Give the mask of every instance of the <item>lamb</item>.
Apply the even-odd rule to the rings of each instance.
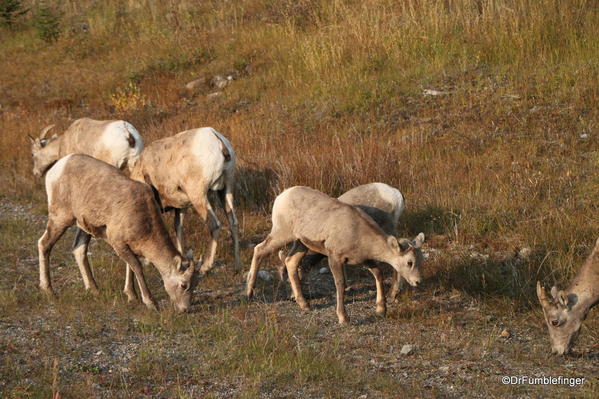
[[[597,239],[593,250],[567,289],[559,291],[556,286],[552,287],[550,292],[552,298],[548,298],[546,291],[538,280],[536,289],[538,298],[543,310],[545,320],[549,331],[552,353],[562,355],[569,353],[579,333],[582,324],[591,308],[599,303],[599,239]]]
[[[75,224],[88,234],[81,235],[73,252],[81,272],[86,290],[96,293],[98,288],[91,271],[87,257],[87,251],[91,236],[104,239],[127,264],[137,279],[143,302],[150,309],[157,309],[145,281],[139,256],[143,257],[154,265],[161,274],[165,288],[176,310],[183,312],[190,309],[195,265],[182,257],[181,253],[176,249],[165,227],[152,190],[149,186],[129,179],[115,167],[84,154],[71,154],[60,159],[46,174],[45,183],[48,200],[48,223],[44,233],[38,242],[40,277],[40,289],[53,296],[49,266],[50,251],[67,228]],[[137,297],[131,278],[128,276],[124,291],[130,301]]]
[[[127,165],[129,161],[137,157],[143,150],[144,146],[143,141],[139,133],[130,123],[120,120],[99,121],[87,118],[75,120],[61,136],[54,135],[49,139],[45,138],[47,134],[55,125],[50,125],[45,128],[38,138],[29,137],[32,144],[33,174],[37,177],[41,177],[59,159],[69,154],[74,153],[86,154],[122,169]]]
[[[382,229],[386,233],[390,235],[395,235],[397,230],[398,220],[405,208],[405,201],[403,196],[400,191],[386,184],[377,182],[357,186],[337,198],[341,201],[357,207],[361,209],[373,219]],[[409,240],[403,238],[399,240],[400,246],[405,249],[414,251],[415,259],[419,268],[423,258],[420,248],[416,248]],[[404,279],[393,268],[393,281],[392,290],[389,296],[389,300],[395,300]],[[300,263],[300,269],[308,269],[318,263],[324,256],[320,254],[306,255]],[[282,280],[284,279],[285,269],[285,257],[281,250],[278,255],[283,263],[279,268],[279,274]],[[298,246],[302,246],[302,243],[296,241],[292,250],[287,257],[297,250]]]
[[[411,286],[417,286],[422,279],[419,269],[416,265],[413,252],[402,249],[394,236],[386,234],[364,211],[308,187],[296,186],[286,190],[275,199],[272,212],[272,229],[266,239],[255,247],[251,265],[247,279],[246,294],[250,299],[253,295],[259,262],[267,255],[295,240],[299,240],[306,248],[295,253],[287,259],[286,265],[295,299],[301,308],[308,310],[309,306],[302,294],[297,273],[298,263],[308,249],[327,256],[336,286],[337,304],[336,311],[339,323],[343,324],[349,321],[344,305],[345,282],[342,270],[342,265],[357,265],[369,260],[389,263]],[[377,292],[376,305],[377,314],[385,314],[385,301],[382,274],[377,266],[370,269],[376,281]],[[415,240],[415,246],[420,247],[425,237],[421,233]]]
[[[202,267],[202,273],[212,269],[221,225],[208,199],[208,191],[215,191],[224,207],[232,234],[235,268],[239,269],[238,221],[236,216],[233,202],[236,156],[230,142],[213,128],[206,127],[184,131],[174,136],[155,141],[149,145],[131,167],[131,178],[146,183],[153,187],[164,212],[174,209],[175,213],[174,221],[177,247],[182,252],[182,226],[184,210],[192,205],[209,228],[212,237],[208,256]]]

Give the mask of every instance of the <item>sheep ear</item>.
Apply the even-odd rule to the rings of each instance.
[[[193,261],[192,261],[187,269],[183,274],[184,278],[187,280],[191,279],[194,273],[195,269]]]
[[[596,242],[594,247],[590,256],[593,257],[593,256],[598,257],[599,255],[599,237]]]
[[[538,280],[537,282],[536,290],[537,292],[537,296],[541,305],[543,309],[545,309],[549,308],[550,304],[549,300],[547,299],[546,292],[544,288]]]
[[[175,270],[180,271],[182,271],[182,261],[181,257],[177,256],[174,257]]]
[[[387,242],[390,247],[395,250],[400,250],[400,248],[399,244],[397,240],[394,236],[390,235],[389,235],[387,239]]]
[[[424,232],[423,234],[422,232],[418,234],[414,241],[414,247],[416,248],[420,248],[424,242],[425,240]]]

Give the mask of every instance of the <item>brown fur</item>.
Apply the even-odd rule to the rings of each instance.
[[[385,184],[379,183],[370,183],[355,187],[338,197],[339,201],[355,206],[363,211],[374,220],[379,227],[387,234],[396,236],[398,220],[405,207],[403,195],[396,189]],[[300,260],[300,277],[304,271],[318,264],[325,256],[320,254],[309,253]],[[405,239],[399,239],[400,246],[407,251],[414,251],[414,257],[418,264],[416,267],[420,267],[423,257],[420,248],[415,247],[415,242]],[[395,300],[404,280],[393,268],[393,282],[391,291],[389,295],[390,300]],[[279,275],[283,281],[286,277],[285,256],[279,252],[279,256],[283,263],[279,268]],[[287,257],[301,249],[302,243],[295,242],[291,253]],[[369,266],[379,267],[383,265],[372,262]]]
[[[212,268],[220,229],[220,224],[208,198],[208,191],[216,191],[227,215],[233,238],[235,262],[237,269],[239,262],[238,225],[233,204],[235,155],[227,140],[211,128],[204,128],[185,131],[174,136],[155,141],[147,147],[133,166],[131,178],[151,184],[159,194],[161,206],[166,210],[175,209],[175,226],[178,248],[182,252],[182,212],[192,205],[203,220],[207,223],[211,233],[212,239],[208,256],[201,271],[207,271]]]
[[[112,120],[100,121],[87,118],[82,118],[73,122],[65,132],[59,136],[55,135],[49,139],[41,138],[35,139],[31,137],[32,145],[32,152],[34,163],[34,175],[41,176],[59,159],[69,154],[75,153],[86,154],[120,168],[124,167],[129,159],[121,154],[122,149],[116,153],[114,147],[107,147],[105,143],[101,140],[101,135],[110,124],[119,121]],[[133,148],[136,146],[136,140],[130,131],[127,137],[128,147]],[[143,142],[140,147],[143,149]]]
[[[48,262],[51,248],[68,227],[76,223],[78,227],[94,237],[103,239],[113,247],[119,256],[129,264],[136,276],[142,292],[142,299],[150,308],[155,306],[145,282],[137,256],[142,256],[156,266],[162,277],[169,295],[180,311],[189,308],[191,277],[193,265],[185,273],[181,265],[183,261],[181,254],[174,246],[164,225],[150,186],[129,179],[115,167],[86,155],[74,154],[61,160],[47,174],[46,183],[49,198],[48,207],[48,223],[46,231],[39,241],[40,259],[40,285],[44,290],[52,291],[49,275]],[[83,238],[84,243],[81,250],[76,247],[75,252],[81,251],[81,259],[77,259],[80,266],[86,287],[95,291],[97,287],[89,270],[86,256],[89,239]],[[184,284],[189,293],[179,292],[177,284]],[[131,298],[135,291],[126,294]],[[125,288],[131,290],[132,285]]]
[[[599,303],[599,239],[597,239],[593,250],[567,289],[559,290],[554,286],[551,290],[551,298],[547,294],[541,284],[537,281],[537,295],[543,310],[553,352],[561,355],[569,353],[579,333],[582,323],[591,309]]]
[[[308,187],[297,186],[286,190],[277,197],[273,205],[272,220],[272,230],[266,239],[255,247],[247,282],[247,296],[252,297],[259,263],[262,258],[292,241],[298,240],[309,249],[329,257],[329,263],[334,277],[337,290],[337,313],[340,324],[348,321],[343,302],[345,284],[341,268],[342,264],[355,265],[371,260],[388,263],[404,276],[409,274],[403,263],[403,254],[395,237],[387,234],[367,215],[363,211]],[[299,305],[304,308],[309,307],[300,290],[297,274],[298,262],[305,253],[301,251],[292,255],[286,262],[287,269],[294,295]],[[382,289],[382,278],[380,272],[374,271],[377,287],[377,312],[381,313],[384,306],[384,299]],[[412,270],[409,276],[411,284],[417,284],[421,278],[418,270]]]

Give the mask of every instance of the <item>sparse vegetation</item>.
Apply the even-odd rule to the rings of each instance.
[[[474,0],[266,1],[262,0],[145,2],[110,0],[99,2],[85,0],[53,3],[52,47],[38,40],[37,1],[19,2],[30,12],[19,17],[19,29],[0,28],[0,124],[0,191],[8,203],[28,203],[35,222],[24,222],[0,212],[0,259],[7,270],[0,279],[0,351],[5,352],[0,369],[1,390],[9,397],[92,396],[99,386],[107,397],[146,395],[236,397],[272,396],[339,397],[386,397],[410,388],[413,396],[546,395],[542,387],[501,387],[495,370],[581,375],[595,380],[581,388],[552,387],[559,393],[592,397],[597,390],[597,316],[591,312],[580,346],[585,351],[571,369],[542,356],[549,346],[534,292],[535,280],[563,283],[575,274],[599,234],[599,107],[599,5],[590,0]],[[35,243],[42,229],[45,198],[42,185],[32,177],[27,136],[52,123],[63,129],[76,117],[107,119],[125,118],[137,127],[147,142],[193,127],[213,126],[230,138],[240,159],[238,198],[241,234],[247,243],[258,243],[271,226],[267,216],[274,196],[287,186],[305,184],[336,196],[356,185],[379,180],[400,188],[406,197],[407,209],[400,221],[401,236],[425,231],[429,247],[438,251],[424,266],[429,282],[422,290],[406,295],[384,321],[367,320],[344,331],[333,326],[335,312],[296,314],[294,303],[239,303],[242,277],[229,278],[219,271],[201,283],[196,313],[182,317],[126,306],[121,297],[123,266],[98,243],[91,258],[104,290],[97,301],[84,297],[66,240],[53,253],[61,297],[48,305],[37,291]],[[135,347],[129,373],[100,367],[94,354],[115,340]],[[430,366],[440,362],[459,369],[441,384],[424,389],[416,379],[432,381]],[[413,362],[383,359],[385,353],[396,353],[398,342],[424,346]],[[185,235],[198,251],[206,248],[207,230],[192,216]],[[517,337],[507,342],[495,340],[498,327],[514,329]],[[366,287],[347,308],[374,311],[359,301],[368,294]],[[533,249],[528,259],[513,263],[513,252],[524,247]],[[171,344],[191,341],[193,351],[167,352]],[[372,368],[368,362],[376,356],[400,368]],[[359,334],[392,336],[392,341],[373,343]],[[216,75],[232,77],[222,90],[211,83]],[[40,341],[22,342],[13,338],[19,331]],[[242,262],[248,266],[252,249],[242,250]],[[260,286],[269,301],[276,287]],[[81,352],[92,336],[97,349]],[[322,373],[342,391],[331,391]],[[232,261],[222,249],[217,258]],[[190,90],[184,84],[200,79]],[[45,353],[40,363],[34,353]],[[366,276],[363,287],[373,286]]]
[[[34,18],[34,23],[37,31],[38,37],[47,43],[55,42],[59,38],[61,31],[60,19],[55,10],[44,0],[40,0],[37,11]]]
[[[0,0],[0,26],[9,28],[13,28],[18,18],[28,12],[28,9],[25,8],[20,0]]]

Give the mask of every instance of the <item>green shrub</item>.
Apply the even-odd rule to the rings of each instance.
[[[30,10],[29,9],[25,9],[22,4],[20,0],[0,0],[0,26],[11,28],[13,27],[15,22],[18,17],[23,15]]]
[[[60,18],[57,12],[43,0],[41,0],[39,4],[37,13],[35,15],[34,22],[39,38],[48,43],[51,43],[56,41],[61,34]]]

